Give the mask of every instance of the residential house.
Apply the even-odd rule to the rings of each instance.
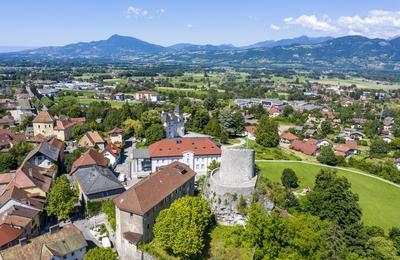
[[[23,239],[20,244],[2,251],[0,253],[0,258],[4,260],[24,259],[37,260],[50,259],[54,260],[58,259],[75,260],[83,260],[86,252],[87,243],[83,235],[79,229],[72,224],[68,224],[61,227],[57,226],[50,227],[50,232],[47,233],[29,240]]]
[[[394,138],[389,135],[383,135],[379,136],[387,143],[389,143],[389,144],[393,142],[394,140]]]
[[[400,158],[398,158],[394,160],[394,164],[395,164],[397,169],[400,171]]]
[[[295,135],[290,132],[286,132],[281,135],[280,142],[284,144],[291,144],[294,140],[298,140],[299,138]]]
[[[103,167],[107,167],[109,163],[109,161],[102,153],[98,152],[94,149],[91,148],[81,155],[78,159],[73,162],[70,173],[73,174],[78,168],[92,166],[97,165]]]
[[[100,135],[97,131],[88,131],[79,141],[79,146],[89,148],[94,148],[102,150],[105,148],[105,141]]]
[[[64,146],[63,142],[53,137],[49,142],[45,141],[41,143],[36,147],[26,156],[25,161],[29,162],[34,165],[37,166],[48,169],[53,167],[63,158],[64,152]]]
[[[392,117],[385,117],[383,121],[383,130],[385,133],[389,133],[392,129],[394,125],[395,121],[394,123],[394,118]]]
[[[82,167],[78,167],[78,169],[73,172],[72,179],[72,184],[75,185],[75,181],[78,185],[80,194],[79,196],[80,200],[85,202],[90,201],[98,201],[115,197],[116,195],[120,194],[126,190],[111,170],[107,167],[102,167],[98,165],[91,165],[93,166]]]
[[[347,140],[345,144],[340,144],[339,146],[335,147],[335,154],[338,156],[342,156],[345,158],[347,158],[354,154],[360,154],[361,152],[358,148],[356,141],[352,140]]]
[[[314,156],[316,156],[318,150],[317,141],[313,139],[309,139],[305,141],[295,140],[291,143],[290,148],[297,151],[301,152],[307,155]]]
[[[158,102],[160,100],[160,96],[157,92],[147,91],[140,91],[135,93],[135,99],[141,101]]]
[[[250,140],[254,140],[256,139],[255,134],[256,130],[256,126],[245,126],[245,133],[248,139]]]
[[[315,129],[308,129],[304,132],[304,136],[308,138],[315,136],[317,134],[317,130]]]
[[[23,232],[21,228],[15,227],[14,226],[3,223],[4,224],[0,224],[0,250],[3,250],[9,247],[11,247],[17,244],[18,244],[19,239],[22,235]]]
[[[273,106],[268,110],[269,117],[272,118],[278,117],[280,114],[280,110],[277,108],[279,107]]]
[[[54,136],[63,141],[70,140],[73,127],[81,122],[80,117],[76,120],[64,117],[61,117],[58,119],[53,118],[47,111],[41,111],[34,119],[32,122],[33,124],[33,131],[35,136],[40,134],[44,136],[49,137]]]
[[[11,115],[6,115],[1,118],[0,119],[0,126],[5,127],[11,127],[15,126],[16,123],[14,119]]]
[[[118,162],[120,158],[121,152],[121,148],[117,145],[113,143],[108,143],[105,148],[102,152],[103,156],[108,159],[109,163],[109,167],[110,165],[113,169],[115,167]]]
[[[115,128],[108,132],[108,134],[109,138],[112,144],[113,143],[117,143],[122,144],[123,140],[124,132],[124,130],[119,128]]]
[[[0,129],[0,151],[2,150],[6,150],[10,149],[13,145],[25,140],[25,136],[22,134],[16,134],[9,129]]]
[[[221,153],[220,145],[210,138],[196,138],[182,137],[184,138],[166,139],[161,140],[152,144],[148,148],[148,154],[151,161],[151,171],[154,172],[160,167],[170,164],[174,161],[178,161],[184,163],[199,174],[206,174],[208,167],[213,160],[220,161]],[[139,163],[135,162],[137,158],[133,157],[134,161],[134,164],[139,165]],[[143,158],[139,158],[141,162]]]
[[[170,206],[173,201],[183,196],[194,194],[194,183],[196,173],[185,164],[178,162],[174,162],[161,168],[136,184],[114,199],[116,207],[116,247],[119,253],[120,259],[136,259],[138,256],[137,246],[140,241],[147,242],[151,240],[153,236],[153,226],[160,211]]]

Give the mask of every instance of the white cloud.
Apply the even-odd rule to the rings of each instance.
[[[162,9],[159,9],[155,12],[160,13],[165,13],[165,9],[161,8]]]
[[[371,10],[366,16],[362,17],[358,15],[352,16],[342,16],[338,18],[338,25],[342,27],[350,33],[358,34],[371,37],[380,37],[387,38],[395,36],[400,34],[400,12],[389,11],[381,10]]]
[[[340,30],[337,27],[332,24],[330,18],[326,15],[324,15],[322,19],[318,19],[315,15],[304,15],[304,14],[297,18],[289,17],[284,19],[284,23],[291,25],[299,25],[305,28],[308,28],[316,31],[320,31],[332,33],[336,33]]]
[[[270,28],[273,30],[277,31],[281,29],[280,27],[274,24],[270,24]]]
[[[193,28],[193,24],[189,24],[191,23],[187,24],[187,28]]]
[[[145,9],[140,8],[133,6],[129,6],[126,11],[127,16],[128,18],[133,17],[144,17],[148,15],[150,13]]]

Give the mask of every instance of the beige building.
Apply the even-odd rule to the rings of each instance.
[[[177,162],[173,162],[147,177],[114,199],[116,207],[116,247],[119,253],[120,259],[135,259],[139,253],[137,246],[139,241],[147,242],[151,240],[153,236],[153,226],[160,211],[170,206],[173,201],[183,196],[194,194],[194,182],[196,173],[183,163]]]
[[[94,148],[102,150],[104,150],[105,146],[105,141],[100,135],[97,131],[88,131],[79,141],[79,146],[89,148]]]
[[[42,111],[33,119],[33,128],[34,136],[41,135],[48,137],[54,136],[63,141],[70,140],[73,127],[78,123],[73,119],[65,118],[55,119],[46,111]]]

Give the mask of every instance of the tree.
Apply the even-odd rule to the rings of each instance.
[[[394,227],[389,230],[389,238],[393,243],[397,250],[397,254],[400,255],[400,228]]]
[[[357,194],[352,193],[351,189],[351,185],[345,177],[338,177],[335,172],[327,169],[321,169],[320,173],[316,176],[315,184],[313,190],[306,195],[304,202],[304,210],[316,216],[318,216],[323,220],[329,220],[338,225],[343,231],[347,246],[349,246],[356,250],[361,248],[365,238],[365,231],[363,227],[360,223],[362,213],[361,212],[361,208],[358,202],[359,199]]]
[[[165,132],[163,126],[160,124],[156,124],[152,125],[145,131],[146,145],[149,145],[164,138],[165,136]]]
[[[114,231],[116,230],[116,220],[115,205],[113,201],[114,200],[105,200],[101,202],[103,203],[102,204],[101,208],[103,212],[107,215],[107,219]]]
[[[400,259],[396,252],[397,252],[395,246],[394,246],[392,241],[387,239],[384,237],[373,237],[368,240],[368,241],[366,245],[367,251],[367,255],[368,259]]]
[[[320,149],[319,156],[318,154],[317,160],[321,163],[329,165],[337,165],[338,161],[334,152],[331,146],[330,145],[328,146],[322,146]]]
[[[213,119],[210,119],[204,129],[204,133],[208,135],[209,135],[219,138],[221,134],[221,127],[217,119],[215,118],[211,118]]]
[[[14,145],[10,150],[9,152],[12,154],[17,162],[18,166],[19,164],[20,166],[25,159],[29,152],[33,149],[33,145],[27,142],[24,141]]]
[[[322,259],[327,259],[338,260],[345,259],[346,250],[345,243],[343,236],[343,232],[340,227],[339,228],[336,224],[332,224],[330,228],[327,230],[325,242],[326,240],[326,242],[324,250],[323,249]]]
[[[205,237],[212,222],[212,214],[207,202],[203,199],[199,197],[191,197],[187,196],[179,199],[172,203],[170,207],[160,212],[153,229],[155,241],[164,249],[177,256],[184,258],[190,258],[200,254],[205,244]]]
[[[103,248],[97,247],[89,250],[88,251],[85,255],[84,258],[84,260],[118,260],[118,256],[117,253],[113,252],[111,248]]]
[[[72,165],[74,161],[78,159],[86,150],[87,149],[83,147],[79,147],[72,152],[73,153],[68,154],[64,157],[64,161],[65,169],[66,173],[69,173],[71,170]]]
[[[267,115],[264,115],[260,120],[258,124],[256,132],[255,131],[256,142],[261,145],[267,147],[274,147],[278,146],[280,138],[279,136],[278,129],[278,124],[274,121],[270,119]]]
[[[385,142],[382,138],[378,137],[377,137],[371,141],[370,150],[370,156],[373,157],[379,157],[383,156],[387,154],[389,150],[389,144]]]
[[[291,115],[294,111],[293,107],[290,105],[286,105],[283,110],[283,116],[288,117]]]
[[[212,88],[208,90],[208,92],[206,97],[204,101],[204,107],[208,110],[214,110],[217,104],[218,95],[218,91],[216,89]]]
[[[239,112],[234,112],[233,109],[232,109],[228,107],[224,107],[220,112],[218,118],[222,129],[228,133],[230,135],[237,135],[242,133],[244,128],[244,119],[243,115]]]
[[[104,126],[106,130],[110,130],[121,125],[122,121],[122,116],[119,110],[117,109],[109,109],[103,122]]]
[[[71,134],[74,139],[79,141],[84,134],[90,130],[90,128],[85,124],[78,124],[80,125],[75,125],[72,130]]]
[[[74,209],[74,205],[78,200],[78,196],[76,192],[71,189],[70,183],[65,174],[56,179],[55,183],[49,193],[46,208],[46,210],[49,215],[53,215],[57,216],[59,220],[67,219]]]
[[[321,131],[324,136],[328,135],[332,130],[332,128],[331,123],[327,121],[323,121],[321,124]]]
[[[287,189],[297,188],[299,186],[298,183],[298,177],[297,177],[295,172],[291,168],[287,168],[283,170],[281,177],[281,181],[283,186]]]
[[[14,156],[10,153],[6,153],[0,153],[0,171],[1,173],[4,172],[14,169],[18,166],[17,161],[16,161]]]

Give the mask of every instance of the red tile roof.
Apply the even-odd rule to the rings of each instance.
[[[106,144],[108,145],[106,146],[104,151],[108,151],[110,153],[115,157],[118,157],[119,156],[121,152],[121,148],[117,145],[112,143],[108,143],[110,144]]]
[[[281,137],[281,138],[289,141],[293,141],[298,139],[298,137],[290,132],[286,132],[282,134]]]
[[[254,126],[246,126],[245,129],[246,132],[254,135],[256,131],[256,127]]]
[[[14,241],[19,238],[22,234],[22,229],[16,228],[13,227],[7,224],[1,224],[0,227],[0,247],[7,245],[9,243]]]
[[[83,167],[87,166],[98,165],[103,167],[107,167],[108,163],[108,159],[106,158],[100,153],[93,149],[90,149],[84,153],[76,160],[74,162],[71,168],[71,173],[75,172],[79,167]]]
[[[124,130],[120,128],[115,128],[113,129],[107,133],[111,135],[112,134],[124,134]]]
[[[75,125],[76,123],[74,121],[68,120],[57,120],[54,127],[55,130],[64,130]]]
[[[153,208],[173,192],[193,178],[194,178],[196,173],[184,164],[176,161],[164,167],[160,170],[150,175],[146,178],[142,180],[114,199],[115,205],[121,210],[142,215],[144,214]]]
[[[278,108],[274,106],[272,106],[269,110],[268,112],[270,116],[271,115],[272,115],[276,113],[280,113],[280,112]]]
[[[318,150],[318,145],[317,147],[316,142],[314,139],[310,139],[306,141],[294,140],[290,146],[291,149],[302,152],[303,153],[309,155],[314,155],[317,150]]]
[[[54,121],[53,117],[46,111],[41,111],[33,120],[32,122],[35,123],[53,123]]]
[[[183,153],[188,151],[192,152],[196,155],[221,155],[221,150],[219,145],[210,138],[187,138],[183,138],[169,139],[164,139],[152,144],[148,148],[149,153],[150,157],[182,157]]]

